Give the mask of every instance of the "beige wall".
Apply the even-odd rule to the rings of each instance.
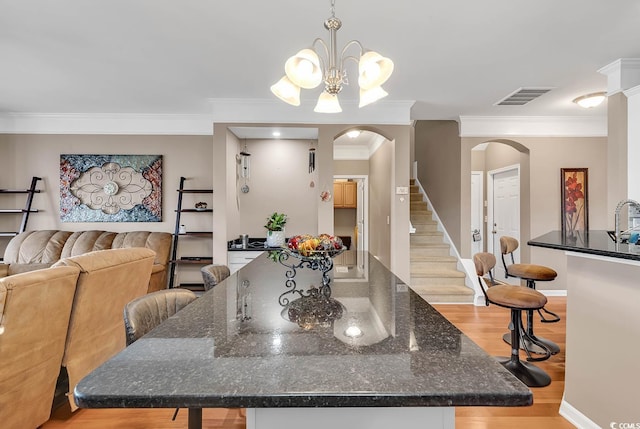
[[[391,235],[391,228],[387,221],[387,217],[391,218],[391,207],[392,185],[393,181],[392,174],[392,166],[389,161],[392,157],[393,145],[388,140],[380,146],[370,159],[369,202],[369,228],[370,232],[369,243],[369,250],[375,256],[388,268],[391,266],[391,251],[390,247]]]
[[[307,233],[314,234],[324,232],[318,230],[318,204],[333,204],[332,202],[322,203],[319,196],[320,191],[327,189],[333,193],[333,179],[328,183],[318,183],[311,187],[310,182],[316,179],[316,173],[309,174],[308,161],[309,141],[293,140],[246,140],[246,146],[251,156],[251,177],[246,181],[251,190],[246,194],[239,191],[244,182],[243,178],[238,179],[237,191],[239,208],[239,221],[240,233],[247,233],[252,237],[266,237],[265,220],[275,211],[287,214],[286,237]]]
[[[133,136],[111,135],[0,135],[0,168],[0,187],[25,187],[33,174],[39,174],[45,179],[41,187],[45,191],[36,197],[34,206],[43,211],[32,216],[28,229],[57,228],[80,230],[92,228],[119,230],[143,229],[140,224],[86,224],[62,224],[59,220],[59,154],[64,153],[88,153],[163,154],[163,222],[144,224],[144,229],[173,232],[179,176],[188,176],[187,186],[195,188],[214,188],[214,194],[205,196],[212,199],[213,216],[194,216],[191,220],[184,216],[183,221],[187,229],[214,230],[213,241],[207,245],[212,247],[197,253],[212,254],[216,263],[226,263],[226,243],[250,226],[256,234],[264,232],[264,218],[282,204],[295,204],[301,194],[303,201],[288,211],[295,215],[288,227],[288,234],[296,231],[333,232],[334,213],[332,203],[320,203],[319,192],[324,186],[331,191],[334,174],[371,174],[368,161],[337,161],[338,173],[334,173],[333,142],[335,138],[359,124],[292,124],[279,126],[310,127],[318,129],[318,144],[316,154],[315,188],[310,188],[307,161],[308,142],[300,146],[299,160],[289,159],[288,167],[301,169],[293,183],[278,183],[279,176],[289,174],[271,151],[263,164],[255,159],[262,152],[257,147],[252,153],[255,174],[262,174],[261,168],[272,168],[276,173],[257,183],[254,177],[249,184],[252,189],[247,197],[260,195],[257,191],[262,187],[283,189],[278,198],[288,198],[269,208],[269,204],[278,202],[265,199],[259,207],[253,202],[255,218],[243,219],[236,197],[235,161],[241,142],[227,130],[229,126],[270,126],[274,124],[231,124],[215,123],[213,127],[213,136]],[[411,126],[384,125],[376,127],[361,127],[382,135],[391,141],[393,155],[386,158],[393,176],[387,176],[387,187],[409,186]],[[408,279],[409,269],[409,200],[388,192],[388,197],[392,215],[391,241],[387,240],[387,247],[395,246],[391,266],[401,278]],[[0,252],[5,249],[0,237]],[[315,213],[307,207],[315,205]],[[198,199],[205,199],[204,195],[198,194]]]
[[[368,160],[334,160],[333,163],[334,175],[369,175],[369,164]]]
[[[609,224],[613,230],[614,218],[614,208],[618,202],[628,198],[628,113],[627,98],[622,91],[608,97],[607,101],[608,129],[607,164],[608,168],[607,175],[607,189],[608,201],[607,205],[610,209],[608,215]]]
[[[482,164],[477,153],[472,156],[471,148],[481,143],[494,141],[512,146],[519,151],[521,182],[521,227],[522,261],[546,265],[557,268],[559,275],[555,281],[538,285],[543,289],[566,289],[566,273],[563,267],[567,262],[558,258],[557,252],[549,252],[539,248],[530,248],[524,244],[530,239],[552,230],[560,230],[560,168],[585,167],[589,169],[589,225],[591,229],[605,229],[613,227],[607,221],[608,212],[614,209],[607,204],[607,137],[515,137],[508,140],[487,138],[460,138],[456,121],[417,121],[415,129],[415,156],[418,163],[418,177],[455,245],[463,258],[470,258],[471,244],[467,238],[470,222],[470,184],[469,175],[473,165],[476,169]],[[516,156],[502,154],[503,162],[515,161]],[[485,159],[485,171],[496,165]],[[490,151],[497,150],[504,152],[506,148],[492,145]]]
[[[607,229],[607,165],[607,139],[603,137],[522,137],[499,141],[519,148],[521,153],[521,232],[522,262],[529,262],[553,267],[559,273],[556,281],[538,284],[539,289],[566,289],[566,261],[558,253],[539,248],[532,248],[525,245],[527,241],[550,231],[561,229],[560,216],[560,168],[585,167],[589,169],[589,229]],[[471,148],[478,144],[496,139],[476,138],[462,138],[462,165],[471,165]],[[470,221],[470,210],[463,208],[461,225],[468,225]],[[461,254],[465,257],[470,257],[470,244],[463,242]],[[469,200],[470,190],[463,189],[462,201]],[[529,172],[522,166],[526,165],[527,149],[528,153]],[[468,176],[463,171],[462,176]],[[527,185],[529,190],[527,199]]]
[[[415,127],[415,158],[418,164],[418,178],[456,247],[460,249],[460,242],[461,182],[460,167],[461,151],[458,124],[454,121],[417,121]],[[465,179],[465,183],[471,179]],[[470,168],[466,169],[470,172]]]
[[[567,257],[568,275],[567,319],[566,336],[565,388],[563,400],[600,427],[609,429],[611,422],[624,422],[635,423],[640,421],[640,414],[638,410],[638,357],[640,353],[640,313],[637,308],[640,301],[640,289],[637,284],[640,273],[640,264],[636,261],[573,254]]]
[[[62,229],[71,231],[93,229],[117,231],[144,230],[173,232],[175,223],[175,209],[177,202],[177,191],[180,175],[188,178],[186,186],[194,188],[210,188],[212,184],[212,136],[138,136],[116,135],[1,135],[0,140],[0,151],[2,155],[2,164],[8,167],[2,175],[3,182],[0,187],[27,187],[33,175],[44,178],[38,185],[42,192],[34,197],[33,207],[38,209],[39,213],[32,214],[29,219],[28,229]],[[156,154],[163,155],[163,187],[162,222],[144,223],[61,223],[59,213],[60,154],[105,154]],[[182,219],[188,228],[203,230],[211,230],[211,216],[195,216]],[[211,201],[211,196],[206,194],[198,194],[197,199]],[[4,253],[4,246],[8,240],[0,241],[0,252]],[[198,202],[192,202],[185,198],[185,204]],[[211,252],[211,248],[204,250],[206,254]],[[24,205],[24,195],[19,199]]]
[[[389,175],[385,176],[387,181],[386,185],[390,190],[397,186],[408,186],[410,173],[410,146],[411,126],[386,125],[363,127],[357,124],[279,124],[280,127],[306,127],[318,129],[318,136],[316,154],[315,198],[319,199],[319,192],[325,185],[332,191],[333,174],[368,174],[371,181],[376,173],[372,171],[369,163],[365,167],[361,162],[345,161],[333,162],[333,141],[348,130],[355,128],[362,128],[379,134],[390,140],[391,151],[384,161],[390,170]],[[409,277],[409,198],[394,195],[389,191],[386,195],[390,208],[391,224],[389,228],[391,239],[386,241],[387,255],[391,254],[390,248],[395,249],[390,258],[390,267],[402,280],[407,281]],[[236,167],[228,161],[228,127],[273,126],[273,124],[239,124],[215,123],[214,128],[214,142],[213,155],[214,159],[227,159],[227,165],[221,165],[214,162],[215,167],[223,170]],[[332,202],[325,203],[317,201],[317,226],[313,231],[334,233],[334,211]],[[214,172],[214,189],[222,188],[221,193],[214,194],[214,204],[232,204],[236,196],[226,194],[237,192],[224,184],[229,180],[224,174]],[[240,231],[233,231],[230,227],[234,222],[230,219],[233,214],[225,212],[222,216],[214,216],[216,229],[227,231],[229,238],[235,238]],[[214,234],[213,243],[214,255],[225,251],[227,238]],[[370,243],[378,232],[374,227],[370,227]],[[302,182],[308,186],[310,180],[306,179]],[[306,156],[301,164],[306,165]],[[386,226],[386,214],[384,220]]]

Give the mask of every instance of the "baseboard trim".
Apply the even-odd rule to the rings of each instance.
[[[565,402],[564,395],[560,405],[559,414],[568,421],[575,426],[580,429],[601,429],[601,427],[599,426],[566,401]]]
[[[548,297],[566,297],[567,295],[567,290],[538,290],[539,292]]]

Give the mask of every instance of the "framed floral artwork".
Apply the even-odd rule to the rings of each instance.
[[[577,232],[588,230],[588,168],[561,168],[561,215],[562,231],[565,236],[575,236]]]
[[[162,155],[88,155],[62,154],[60,158],[60,217],[63,222],[160,222],[162,218]]]

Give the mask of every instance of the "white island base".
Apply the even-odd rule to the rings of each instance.
[[[373,407],[369,408],[246,408],[246,429],[253,429],[353,429],[387,429],[395,427],[405,429],[429,428],[440,429],[455,429],[455,407]]]

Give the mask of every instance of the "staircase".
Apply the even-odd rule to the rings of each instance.
[[[430,303],[473,303],[474,291],[465,285],[465,273],[457,270],[457,258],[450,255],[450,245],[444,242],[444,234],[437,229],[439,223],[432,219],[432,213],[428,208],[418,187],[412,179],[410,189],[411,202],[410,217],[413,226],[417,231],[411,235],[411,288]]]

